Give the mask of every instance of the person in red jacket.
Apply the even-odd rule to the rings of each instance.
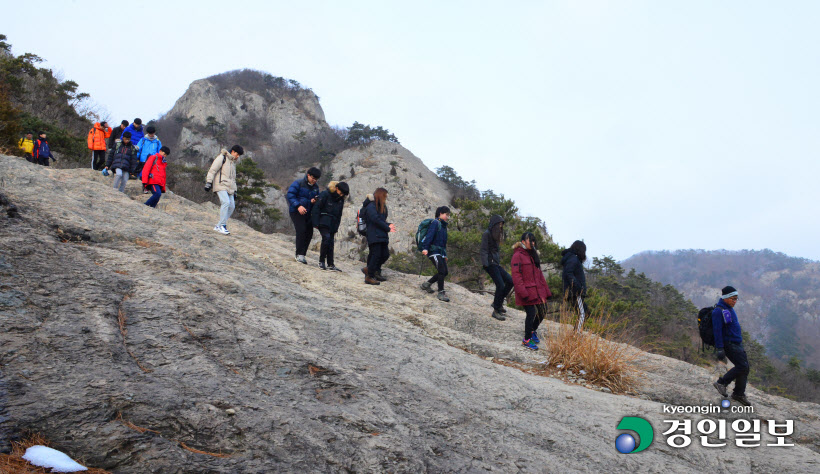
[[[167,158],[170,154],[170,149],[166,146],[162,146],[158,153],[150,156],[146,160],[142,175],[142,180],[144,188],[150,191],[152,195],[144,204],[155,208],[165,190],[166,182],[166,174]]]
[[[524,307],[526,314],[524,337],[521,345],[531,350],[538,350],[539,339],[536,330],[546,314],[546,302],[552,295],[540,267],[540,259],[537,251],[536,238],[531,232],[525,232],[521,237],[521,241],[514,245],[514,252],[511,262],[511,272],[514,284],[516,304]]]

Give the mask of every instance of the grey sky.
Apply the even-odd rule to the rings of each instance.
[[[329,123],[346,126],[355,121],[385,126],[432,169],[447,163],[465,177],[514,199],[525,214],[541,217],[561,245],[584,238],[592,255],[610,254],[620,259],[642,250],[687,248],[770,249],[820,260],[820,226],[815,219],[818,197],[818,124],[820,69],[818,58],[820,2],[707,1],[414,2],[316,2],[184,1],[126,4],[40,1],[34,10],[23,2],[1,1],[0,33],[7,34],[16,54],[33,52],[47,59],[46,66],[61,72],[110,111],[112,119],[154,118],[168,110],[193,80],[236,68],[254,68],[297,80],[319,95]]]

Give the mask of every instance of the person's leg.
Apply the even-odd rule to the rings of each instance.
[[[217,195],[219,199],[221,204],[220,208],[219,221],[217,225],[220,227],[226,225],[229,214],[229,210],[231,206],[231,201],[230,196],[227,191],[222,190],[217,192]]]
[[[125,191],[126,185],[129,180],[130,175],[128,171],[123,170],[122,173],[122,178],[119,190],[120,192],[125,193]]]
[[[535,305],[525,305],[524,307],[526,315],[525,324],[524,336],[524,340],[527,341],[531,339],[535,320],[536,316],[536,310]]]
[[[380,266],[381,254],[381,249],[379,243],[374,243],[369,245],[369,253],[367,261],[367,276],[374,279],[376,268]]]
[[[438,290],[440,292],[444,291],[444,280],[448,273],[447,260],[442,256],[438,256],[437,260]]]
[[[104,167],[104,162],[105,150],[93,150],[93,170],[100,170]]]
[[[329,229],[325,227],[320,227],[319,231],[321,238],[319,262],[323,264],[326,262],[328,255],[328,246],[331,236]]]
[[[305,223],[305,232],[303,244],[302,255],[306,255],[308,249],[313,237],[314,231],[310,214],[306,214],[304,217]]]
[[[161,197],[162,193],[161,188],[159,185],[154,184],[149,186],[150,191],[152,192],[152,196],[144,203],[153,208],[155,208]]]
[[[295,256],[305,255],[301,251],[303,245],[303,241],[305,233],[304,227],[306,222],[303,216],[298,212],[291,212],[290,215],[292,221],[294,225],[295,233]]]
[[[370,273],[371,277],[374,277],[376,273],[380,273],[383,262],[386,261],[385,254],[389,255],[388,250],[388,243],[384,242],[373,244],[376,251],[374,252],[375,256],[373,263],[373,267],[372,269],[369,261],[368,268],[368,273]]]
[[[503,270],[497,265],[494,264],[487,267],[486,271],[495,285],[495,292],[493,302],[492,304],[493,308],[497,309],[501,307],[504,296],[503,295],[506,288],[505,283],[501,274]]]
[[[546,309],[546,303],[535,305],[536,315],[534,319],[532,331],[534,332],[537,331],[541,323],[545,317],[547,312]]]
[[[229,194],[229,204],[227,216],[228,220],[231,217],[235,210],[235,194]],[[227,218],[225,224],[226,226],[227,224]]]
[[[113,188],[117,190],[122,191],[121,187],[121,183],[123,178],[123,171],[119,168],[115,170],[114,169],[115,175],[113,182]]]
[[[328,241],[326,254],[328,266],[335,267],[334,260],[335,235],[335,234],[328,232]]]
[[[744,348],[740,345],[731,343],[726,343],[724,349],[726,356],[735,366],[717,381],[724,385],[729,385],[732,381],[736,382],[733,391],[733,395],[745,395],[745,391],[750,368]]]
[[[436,272],[428,281],[428,284],[431,285],[438,282],[440,277],[439,272],[439,268],[437,260],[441,257],[437,255],[431,255],[427,257],[434,267]]]

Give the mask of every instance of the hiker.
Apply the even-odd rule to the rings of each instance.
[[[480,250],[480,256],[483,268],[489,275],[495,286],[495,293],[492,305],[493,309],[492,317],[503,322],[506,318],[504,315],[506,311],[504,303],[507,297],[514,287],[512,278],[501,265],[500,252],[500,244],[503,238],[503,228],[505,221],[500,215],[493,215],[490,219],[488,227],[482,235]]]
[[[589,310],[587,304],[583,300],[586,296],[587,286],[583,264],[586,260],[586,246],[584,242],[577,240],[569,248],[562,251],[562,257],[561,264],[563,268],[562,275],[564,298],[573,310],[580,314],[582,307],[584,316],[589,315]],[[579,324],[579,330],[583,328]]]
[[[397,231],[395,225],[387,222],[388,210],[386,204],[388,192],[383,188],[378,188],[372,195],[368,195],[365,201],[365,219],[367,226],[366,235],[369,251],[367,266],[362,268],[365,277],[364,282],[371,285],[379,285],[381,281],[387,281],[381,275],[381,266],[389,256],[389,233]],[[379,279],[375,278],[378,274]]]
[[[138,149],[139,149],[139,162],[137,172],[141,171],[145,165],[147,158],[159,152],[162,146],[162,144],[158,137],[155,135],[156,131],[155,127],[150,125],[145,128],[145,135],[140,140],[135,141]]]
[[[127,131],[122,134],[122,138],[115,141],[114,147],[110,151],[106,161],[104,174],[110,169],[116,174],[113,183],[113,188],[121,192],[125,193],[125,188],[130,176],[135,172],[139,160],[138,155],[138,150],[131,140],[131,132]]]
[[[511,263],[512,278],[514,283],[516,304],[524,307],[526,315],[524,332],[523,347],[530,350],[538,350],[537,344],[541,342],[536,331],[541,322],[546,315],[546,300],[552,296],[540,267],[540,258],[537,252],[537,244],[535,236],[530,232],[524,232],[521,237],[520,241],[513,246],[514,251]]]
[[[39,138],[34,142],[33,151],[32,150],[34,162],[43,166],[49,166],[49,159],[56,161],[52,154],[46,138],[47,134],[42,130],[38,135]]]
[[[32,132],[27,132],[25,137],[20,139],[18,142],[18,146],[24,153],[26,160],[30,162],[35,163],[36,162],[33,157],[34,141]]]
[[[302,179],[295,180],[288,189],[286,196],[289,206],[289,213],[296,232],[295,245],[296,262],[307,264],[305,256],[313,234],[313,227],[311,221],[311,210],[319,194],[318,180],[321,176],[321,170],[315,167],[311,167]]]
[[[166,175],[167,157],[170,153],[170,149],[166,146],[162,146],[158,152],[150,156],[146,159],[145,166],[142,175],[142,182],[144,187],[150,191],[153,195],[144,203],[154,209],[165,191],[166,181]]]
[[[734,381],[735,383],[731,398],[745,406],[751,405],[745,395],[745,391],[750,367],[746,353],[743,346],[741,327],[734,308],[738,299],[738,292],[733,286],[727,286],[722,289],[722,295],[712,313],[712,323],[718,360],[725,361],[727,357],[735,366],[716,381],[713,385],[724,398],[728,396],[728,385]]]
[[[445,303],[450,301],[444,289],[444,280],[448,273],[446,248],[448,235],[447,228],[450,212],[449,206],[442,206],[436,209],[435,215],[435,219],[430,222],[427,232],[421,243],[422,254],[429,259],[436,269],[436,274],[431,277],[428,281],[421,284],[421,288],[429,293],[433,293],[432,283],[437,283],[438,294],[437,298]]]
[[[342,271],[334,265],[334,239],[340,225],[345,200],[349,193],[349,185],[344,182],[330,181],[327,189],[320,194],[312,208],[311,215],[313,227],[318,229],[322,239],[318,266],[323,270]]]
[[[227,228],[227,220],[232,214],[235,208],[235,194],[237,189],[236,180],[236,163],[240,156],[244,154],[244,149],[239,145],[234,145],[229,152],[224,149],[221,152],[214,160],[210,168],[206,177],[206,181],[205,190],[216,192],[221,204],[220,211],[220,218],[218,223],[213,230],[225,235],[229,235],[230,233]]]
[[[110,150],[114,148],[116,141],[121,139],[123,133],[130,123],[126,120],[122,120],[120,125],[114,128],[111,133],[108,139],[108,149]]]
[[[132,124],[126,127],[123,132],[127,131],[131,133],[131,140],[136,146],[141,141],[144,136],[144,129],[142,126],[142,122],[140,118],[135,118]],[[141,164],[142,163],[138,162],[136,172],[138,174],[141,170]]]
[[[107,148],[106,139],[112,135],[112,130],[105,121],[95,123],[93,127],[89,130],[87,138],[87,144],[90,151],[91,149],[91,167],[94,171],[103,169],[106,159],[106,150]]]

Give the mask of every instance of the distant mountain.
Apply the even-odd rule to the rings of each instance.
[[[699,307],[715,304],[719,297],[721,288],[730,284],[739,290],[740,298],[737,307],[743,328],[764,344],[770,356],[785,361],[796,355],[807,367],[820,368],[820,352],[817,341],[820,337],[820,262],[793,257],[767,249],[759,251],[706,251],[702,250],[650,251],[637,254],[621,263],[626,268],[634,268],[655,280],[674,285]]]

